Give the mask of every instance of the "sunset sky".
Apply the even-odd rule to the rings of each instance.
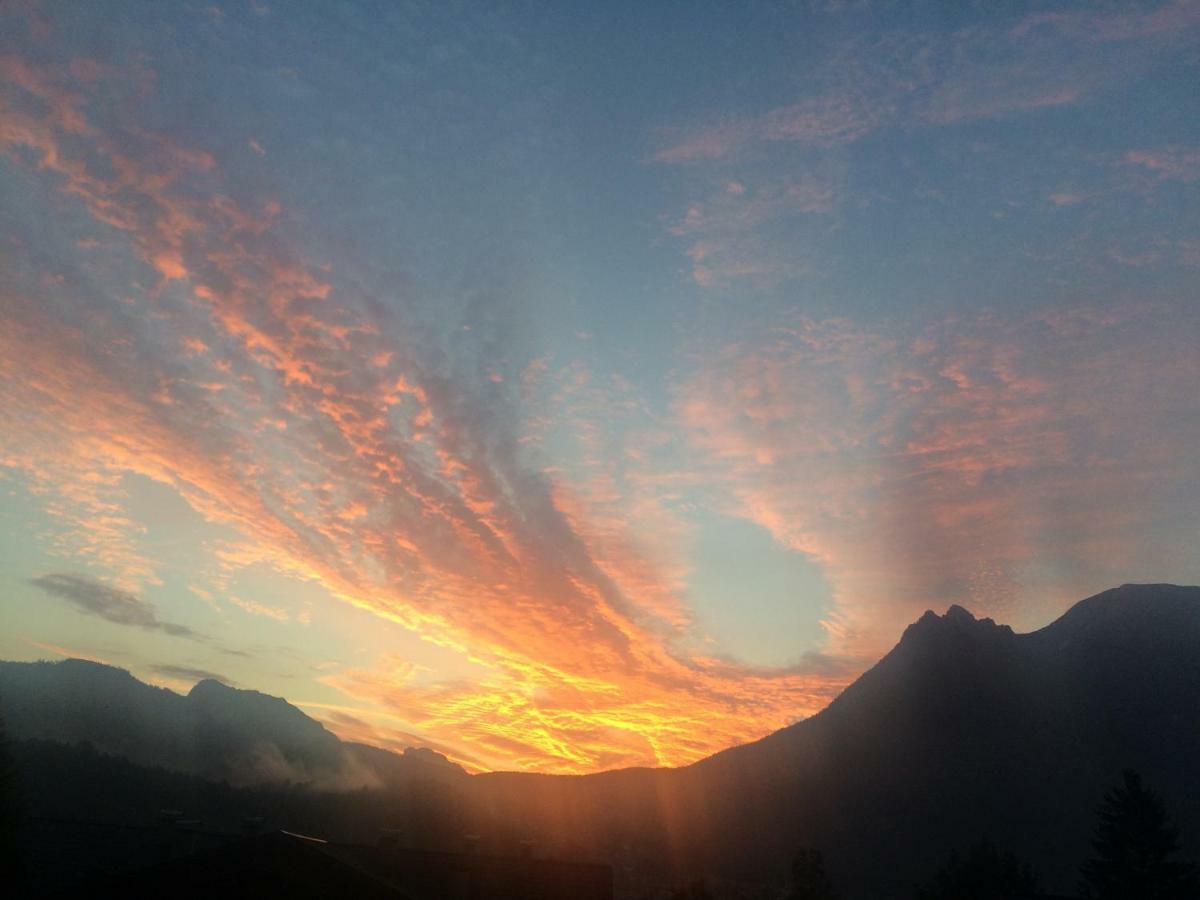
[[[83,2],[0,3],[0,658],[96,658],[181,692],[208,675],[287,698],[343,736],[391,747],[432,746],[471,768],[582,772],[624,765],[681,765],[813,714],[892,646],[912,619],[955,602],[1024,631],[1043,626],[1080,598],[1126,581],[1200,583],[1200,3],[619,3]]]

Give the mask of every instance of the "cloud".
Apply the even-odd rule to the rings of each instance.
[[[1185,332],[1142,317],[1111,322],[1075,316],[919,324],[899,335],[847,321],[787,321],[740,341],[704,348],[677,373],[672,411],[656,410],[630,386],[575,365],[515,358],[498,324],[492,287],[473,300],[471,330],[445,342],[424,332],[402,304],[384,304],[357,285],[353,265],[306,259],[278,224],[294,212],[225,173],[217,156],[144,129],[105,105],[106,93],[68,67],[13,65],[0,90],[0,148],[60,205],[78,231],[102,235],[110,252],[67,259],[68,285],[16,273],[3,289],[5,328],[0,331],[0,457],[57,522],[55,550],[114,573],[107,601],[82,600],[145,629],[165,629],[137,594],[159,574],[127,498],[131,480],[173,492],[222,537],[205,548],[216,594],[248,567],[263,567],[315,584],[336,600],[372,613],[370,630],[406,629],[455,660],[462,678],[413,673],[389,658],[360,662],[331,682],[395,726],[484,766],[572,772],[621,765],[686,763],[819,710],[933,598],[965,593],[991,610],[1019,602],[1021,584],[1058,589],[1072,578],[1032,577],[1021,566],[1052,567],[1056,558],[1091,574],[1136,559],[1134,535],[1146,506],[1111,484],[1163,487],[1192,473],[1178,449],[1195,412],[1177,386],[1197,380],[1180,347]],[[710,653],[684,601],[689,511],[700,502],[753,520],[825,570],[836,594],[824,649],[780,670],[744,665]],[[701,279],[771,278],[777,263],[757,229],[784,219],[823,221],[842,199],[819,166],[810,179],[718,177],[693,216],[675,217]],[[820,84],[811,97],[718,128],[710,160],[753,146],[831,153],[883,126],[921,79],[914,74],[897,99]],[[1135,467],[1123,470],[1120,442],[1097,407],[1103,398],[1131,415],[1146,443]],[[1051,538],[1062,556],[1031,551]],[[1171,361],[1158,372],[1128,360]],[[573,448],[564,460],[547,451],[560,442]]]
[[[110,661],[97,655],[93,655],[66,647],[34,640],[26,637],[24,641],[31,646],[68,658],[81,659],[107,665],[113,665]]]
[[[775,108],[759,116],[727,120],[686,132],[655,153],[654,160],[661,163],[682,164],[725,159],[748,145],[759,142],[796,143],[826,148],[852,143],[868,134],[881,124],[889,114],[884,106],[860,95],[849,93],[832,93],[802,99],[790,105]]]
[[[237,683],[224,676],[204,669],[181,665],[169,664],[154,664],[147,668],[156,675],[166,678],[186,682],[197,682],[211,679],[232,686]]]
[[[247,600],[231,594],[226,598],[247,613],[281,622],[290,621],[291,617],[287,610],[266,605],[253,600]]]
[[[441,745],[425,736],[408,731],[396,726],[392,715],[378,710],[299,700],[296,705],[307,711],[344,741],[367,744],[402,754],[413,748],[426,748],[442,755],[471,772],[488,771],[487,766],[456,745]]]
[[[994,72],[990,73],[973,73],[970,79],[949,84],[936,91],[922,110],[922,115],[931,122],[944,125],[972,120],[996,118],[1074,104],[1086,93],[1088,86],[1070,81],[1061,81],[1053,75],[1039,72]]]
[[[1024,117],[1086,102],[1126,88],[1164,57],[1186,46],[1164,23],[1191,21],[1195,13],[1176,8],[1117,16],[1101,13],[1019,20],[947,31],[896,30],[860,36],[830,45],[808,62],[794,100],[765,110],[733,106],[660,131],[651,161],[681,168],[675,176],[684,188],[678,212],[664,218],[667,233],[682,240],[692,281],[704,288],[774,288],[795,278],[821,273],[817,261],[824,240],[855,208],[898,199],[881,195],[870,174],[877,152],[894,158],[896,146],[935,138],[944,145],[968,136],[960,126],[986,120],[1021,134]],[[1166,180],[1194,181],[1200,168],[1188,148],[1131,151],[1124,163],[1153,183]],[[1055,205],[1067,205],[1089,196],[1075,192],[1046,190]],[[1123,40],[1119,54],[1095,47],[1094,34],[1106,34],[1105,45]],[[801,219],[829,215],[824,229]],[[963,151],[979,153],[979,144]]]
[[[7,286],[0,354],[2,458],[58,522],[59,553],[85,558],[115,575],[107,592],[59,580],[49,586],[92,613],[151,630],[174,629],[137,598],[136,587],[159,576],[126,503],[128,478],[145,479],[173,491],[224,536],[211,545],[216,590],[225,592],[237,571],[256,565],[320,585],[329,595],[418,634],[479,674],[467,680],[397,682],[392,676],[345,678],[338,686],[403,720],[400,727],[489,765],[572,772],[614,765],[680,763],[756,737],[824,705],[846,679],[823,664],[766,672],[690,653],[676,566],[649,527],[670,517],[648,502],[644,529],[600,498],[601,478],[583,488],[547,467],[517,410],[526,362],[502,373],[485,327],[495,310],[482,310],[475,321],[483,363],[434,347],[398,312],[361,293],[347,272],[306,262],[276,231],[281,206],[263,198],[234,198],[215,157],[109,115],[93,87],[58,69],[25,67],[25,82],[41,95],[64,98],[35,114],[12,97],[28,88],[10,83],[0,97],[18,116],[6,119],[0,145],[73,203],[70,211],[112,243],[114,258],[139,275],[109,291],[92,290],[92,277],[51,296],[40,279]]]
[[[1200,149],[1190,148],[1169,147],[1152,150],[1145,149],[1130,151],[1126,154],[1125,160],[1127,164],[1149,174],[1159,181],[1180,181],[1188,183],[1200,180]]]
[[[1010,24],[926,33],[899,30],[851,40],[827,50],[804,80],[813,88],[793,102],[758,113],[733,110],[716,115],[709,122],[666,130],[652,160],[665,164],[686,165],[731,161],[751,149],[766,151],[773,144],[792,144],[827,151],[852,144],[883,128],[907,129],[918,123],[939,127],[981,119],[1002,119],[1076,103],[1101,88],[1118,84],[1157,61],[1162,53],[1188,46],[1200,27],[1200,14],[1192,2],[1169,3],[1121,13],[1104,10],[1031,14]],[[1096,44],[1124,43],[1120,56],[1098,51]]]
[[[1058,207],[1062,207],[1073,206],[1084,202],[1088,199],[1088,195],[1077,192],[1067,191],[1060,191],[1049,194],[1048,199],[1053,206]]]
[[[722,286],[740,280],[761,284],[776,283],[808,273],[808,267],[796,257],[794,250],[777,250],[766,233],[801,225],[814,217],[822,217],[834,211],[838,191],[832,180],[806,173],[798,177],[764,181],[749,187],[743,182],[729,182],[707,198],[690,204],[682,217],[668,228],[669,234],[688,241],[687,254],[692,263],[692,279],[702,287]]]
[[[730,182],[705,200],[690,205],[684,215],[668,229],[671,234],[680,237],[698,234],[745,231],[772,220],[789,215],[820,214],[828,213],[834,208],[834,186],[808,173],[799,178],[759,185],[750,191],[743,182]]]
[[[97,616],[115,624],[135,627],[150,631],[158,631],[173,636],[199,640],[205,639],[188,627],[159,620],[152,606],[129,592],[115,588],[85,576],[62,573],[51,573],[31,579],[31,583],[51,595],[67,601],[85,613]]]
[[[1185,43],[1200,27],[1200,8],[1191,0],[1169,0],[1156,6],[1138,8],[1081,10],[1057,13],[1030,13],[1012,28],[1013,36],[1024,39],[1043,31],[1064,35],[1091,44],[1099,44],[1138,41],[1167,41],[1171,43]]]
[[[751,119],[706,126],[678,137],[667,146],[657,151],[653,157],[658,163],[682,164],[721,159],[728,156],[754,138],[758,132],[757,123]]]
[[[711,353],[678,388],[676,407],[714,490],[724,489],[729,513],[750,518],[821,567],[836,597],[827,622],[830,654],[851,658],[876,652],[923,609],[957,600],[1019,627],[1044,622],[1047,604],[1070,601],[1138,571],[1149,577],[1184,548],[1189,530],[1162,526],[1193,502],[1175,492],[1200,477],[1194,453],[1200,404],[1181,387],[1200,377],[1200,364],[1189,346],[1197,315],[1183,304],[1004,315],[992,313],[900,329],[875,329],[844,320],[796,320]]]

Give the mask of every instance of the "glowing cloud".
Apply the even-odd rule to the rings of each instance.
[[[361,10],[312,4],[281,29],[278,13],[243,3],[210,12],[156,8],[143,28],[111,33],[111,60],[87,58],[88,4],[68,30],[50,14],[1,9],[0,115],[0,460],[25,540],[47,554],[13,578],[22,611],[103,626],[121,653],[172,683],[225,668],[247,687],[268,670],[251,642],[288,639],[311,708],[341,732],[391,746],[432,745],[470,766],[568,772],[689,762],[818,711],[927,607],[962,601],[1023,628],[1041,624],[1064,603],[1119,581],[1186,578],[1195,571],[1197,405],[1195,135],[1165,119],[1133,144],[1118,134],[1096,149],[1077,121],[1093,107],[1125,113],[1141,78],[1197,28],[1193,5],[987,20],[976,27],[863,33],[838,26],[801,67],[791,52],[742,72],[716,55],[697,95],[572,58],[584,37],[552,49],[567,80],[546,79],[539,32],[507,12],[477,28],[432,20],[399,54],[392,30],[347,25]],[[830,588],[781,668],[735,658],[705,623],[694,555],[711,522],[732,517],[816,574]],[[187,34],[201,47],[181,69],[161,35]],[[158,641],[187,647],[185,660],[140,651]],[[592,107],[574,98],[624,95],[646,101]],[[783,86],[750,94],[718,87],[780,79]],[[248,35],[263,57],[231,65]],[[46,648],[80,642],[36,629]],[[329,36],[329,57],[311,52],[314,33]],[[1119,45],[1120,67],[1096,49]]]
[[[346,675],[334,684],[397,712],[427,736],[466,745],[483,760],[531,768],[574,770],[638,763],[679,763],[766,732],[824,704],[839,684],[824,671],[756,672],[678,652],[660,622],[683,623],[678,604],[617,516],[594,520],[522,450],[521,436],[468,392],[427,366],[402,337],[403,325],[298,258],[273,232],[274,206],[248,208],[220,193],[221,170],[213,157],[144,131],[101,130],[84,113],[87,85],[67,84],[61,74],[25,67],[5,110],[14,111],[25,93],[46,101],[50,113],[14,116],[4,144],[33,149],[42,175],[82,205],[109,242],[118,236],[157,281],[139,296],[117,301],[96,295],[86,331],[74,323],[79,308],[69,295],[50,306],[7,295],[3,372],[6,394],[5,461],[39,490],[61,498],[65,533],[128,586],[154,578],[155,565],[139,553],[135,524],[120,517],[123,476],[134,473],[174,489],[202,517],[233,529],[241,539],[217,549],[226,570],[261,564],[321,584],[330,593],[468,656],[488,674],[470,683],[411,684]],[[130,303],[168,321],[175,346],[158,343],[158,326],[142,327]],[[230,595],[228,600],[253,613],[283,619],[288,613]],[[66,143],[69,136],[86,137],[86,159]],[[94,481],[105,486],[104,498],[82,503]],[[491,379],[497,398],[517,388]],[[103,596],[129,602],[133,594],[114,591]],[[59,591],[76,600],[97,592]]]

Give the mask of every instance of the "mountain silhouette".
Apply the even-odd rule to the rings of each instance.
[[[501,828],[552,852],[613,862],[618,884],[673,883],[703,874],[733,881],[783,884],[798,847],[816,847],[844,897],[906,897],[942,864],[950,850],[988,840],[1030,863],[1048,891],[1072,892],[1104,792],[1126,768],[1134,768],[1165,798],[1178,823],[1185,854],[1195,858],[1200,844],[1200,587],[1126,585],[1086,599],[1039,632],[1020,634],[954,605],[941,616],[930,611],[906,629],[898,645],[815,717],[679,769],[629,769],[584,776],[454,772],[455,825],[485,834]],[[283,700],[202,681],[185,697],[141,684],[123,671],[75,660],[57,664],[0,664],[0,696],[13,738],[81,741],[137,762],[222,779],[239,770],[250,774],[245,783],[265,783],[288,771],[315,785],[394,785],[381,759],[405,768],[407,757],[345,743]],[[349,806],[330,814],[328,830],[365,820]]]
[[[459,767],[432,751],[396,753],[344,741],[283,699],[250,690],[236,689],[211,678],[197,682],[187,695],[144,684],[122,669],[85,660],[70,659],[55,663],[0,662],[0,698],[9,731],[14,738],[90,744],[94,749],[139,763],[241,785],[300,783],[331,791],[391,785],[412,771],[464,774]]]
[[[1179,821],[1186,850],[1200,848],[1200,588],[1165,585],[1127,585],[1082,601],[1054,624],[1024,636],[954,605],[942,616],[929,612],[906,630],[899,644],[820,713],[761,739],[676,770],[628,770],[575,779],[496,773],[474,778],[493,802],[519,818],[550,820],[585,845],[641,866],[640,856],[667,860],[680,874],[709,869],[745,879],[773,871],[780,882],[797,846],[820,847],[834,880],[848,896],[909,896],[912,885],[937,869],[950,849],[988,838],[1032,864],[1049,890],[1072,891],[1079,863],[1087,854],[1095,807],[1124,767],[1136,768],[1167,797]]]

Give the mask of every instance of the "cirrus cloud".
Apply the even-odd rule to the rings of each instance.
[[[263,566],[320,585],[326,592],[464,658],[481,674],[469,679],[415,681],[344,676],[338,688],[403,718],[405,728],[493,765],[572,772],[616,765],[680,763],[763,734],[825,704],[850,674],[819,661],[773,672],[697,656],[681,641],[687,628],[670,572],[661,569],[627,520],[592,518],[595,507],[572,503],[573,484],[544,465],[514,412],[520,380],[465,377],[420,343],[398,311],[362,294],[337,269],[312,265],[284,240],[276,224],[283,210],[272,199],[232,199],[217,157],[145,130],[68,69],[22,65],[23,77],[0,92],[6,126],[0,145],[33,182],[70,200],[79,227],[107,240],[136,276],[114,282],[101,261],[78,261],[89,277],[48,283],[39,277],[6,282],[0,375],[8,400],[0,417],[4,459],[62,524],[62,554],[87,553],[120,584],[106,593],[59,580],[46,583],[77,605],[128,625],[183,634],[137,601],[135,587],[156,580],[160,565],[141,545],[139,524],[126,512],[125,479],[135,475],[175,491],[197,514],[230,535],[209,548],[213,564],[228,575],[250,566]]]

